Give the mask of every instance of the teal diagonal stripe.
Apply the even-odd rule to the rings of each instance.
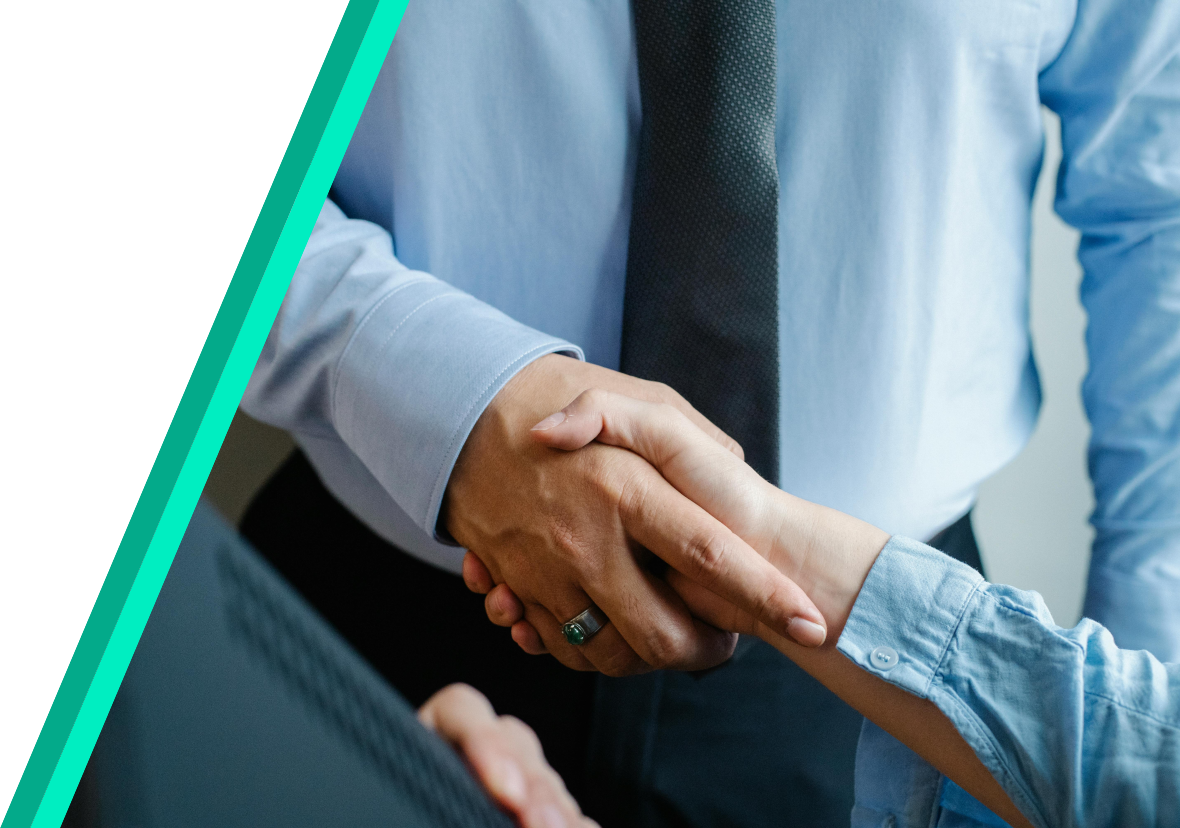
[[[403,14],[408,0],[350,0],[269,192],[54,701],[0,828],[47,828],[60,826],[163,582],[251,372]]]

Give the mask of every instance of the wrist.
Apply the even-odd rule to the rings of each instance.
[[[486,477],[490,469],[501,468],[507,458],[540,452],[527,437],[528,429],[539,417],[564,403],[560,402],[572,393],[565,378],[570,368],[584,365],[576,359],[550,352],[522,367],[490,401],[477,420],[460,451],[444,492],[439,524],[461,544],[472,527],[466,526],[464,505],[478,505],[481,477]]]
[[[781,491],[776,491],[776,515],[779,520],[775,543],[769,559],[777,568],[797,583],[812,600],[823,615],[828,626],[828,643],[834,646],[871,568],[890,537],[886,532],[841,512],[806,501]]]

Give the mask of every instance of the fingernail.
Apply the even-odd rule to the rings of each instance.
[[[817,647],[823,644],[826,638],[826,631],[824,627],[812,621],[799,617],[795,617],[789,623],[787,628],[790,635],[800,645],[808,647]]]
[[[560,411],[550,415],[532,427],[531,431],[545,431],[557,426],[564,422],[566,418],[566,414]]]
[[[488,780],[488,786],[495,798],[501,801],[515,805],[519,805],[524,801],[526,793],[526,786],[523,774],[517,764],[510,760],[504,759],[496,762]]]

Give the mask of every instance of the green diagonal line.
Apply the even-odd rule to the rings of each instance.
[[[224,436],[407,4],[408,0],[350,0],[124,535],[0,828],[47,828],[60,825],[156,599]]]

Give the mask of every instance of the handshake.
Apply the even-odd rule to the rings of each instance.
[[[1086,618],[1070,631],[1056,626],[1038,595],[986,583],[976,571],[915,541],[897,538],[847,515],[793,497],[763,479],[742,460],[740,448],[669,389],[556,356],[540,359],[510,383],[484,413],[460,456],[448,493],[447,527],[469,550],[463,569],[468,588],[485,595],[486,614],[530,654],[550,653],[567,666],[621,676],[654,668],[701,670],[732,656],[738,632],[762,638],[876,726],[861,731],[856,772],[868,797],[853,808],[854,824],[959,825],[1078,825],[1173,824],[1180,788],[1176,767],[1180,671],[1145,652],[1119,649],[1108,631]],[[419,716],[459,750],[492,797],[526,828],[592,827],[547,763],[534,736],[519,721],[496,715],[486,700],[471,688],[451,686],[426,703]]]
[[[740,447],[668,388],[556,355],[536,361],[503,390],[479,421],[457,463],[444,507],[448,531],[469,550],[462,569],[468,588],[485,595],[490,621],[509,628],[515,642],[530,654],[550,653],[568,667],[619,676],[655,669],[699,670],[715,666],[733,655],[738,633],[757,635],[778,646],[815,648],[835,640],[871,564],[889,535],[865,523],[785,494],[743,462]],[[567,400],[577,398],[556,414],[549,399]]]
[[[460,456],[447,493],[446,527],[469,550],[462,569],[468,588],[484,595],[490,621],[509,628],[516,643],[530,654],[550,653],[569,667],[620,676],[655,669],[703,670],[731,657],[739,633],[761,638],[1015,827],[1031,825],[940,707],[863,668],[836,648],[871,571],[891,536],[849,515],[793,497],[762,478],[742,460],[741,448],[668,388],[556,356],[539,359],[509,384],[482,416]],[[532,735],[516,720],[495,716],[487,702],[470,688],[447,688],[424,707],[421,716],[462,752],[487,789],[526,826],[590,825],[547,765]],[[896,664],[897,652],[878,646],[872,667],[887,671]]]
[[[733,654],[739,632],[764,638],[822,681],[847,684],[849,663],[833,648],[869,570],[890,536],[868,524],[788,495],[744,463],[741,448],[670,389],[554,355],[535,362],[504,389],[481,418],[459,458],[445,502],[446,527],[468,550],[462,570],[468,588],[484,595],[489,620],[510,629],[514,641],[529,654],[550,653],[568,667],[619,676],[655,669],[701,670],[721,664]],[[485,699],[469,687],[451,686],[423,706],[421,718],[457,748],[496,801],[526,826],[591,825],[548,766],[531,731],[512,717],[497,717]]]

